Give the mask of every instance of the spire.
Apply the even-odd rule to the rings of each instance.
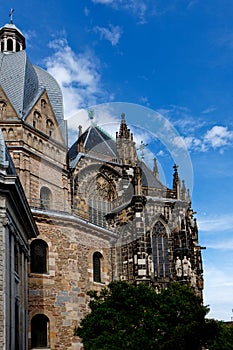
[[[117,153],[117,157],[120,163],[125,164],[136,165],[137,161],[137,155],[135,146],[135,142],[133,140],[133,135],[128,128],[125,119],[125,115],[123,112],[121,116],[121,121],[120,125],[119,132],[116,133],[116,141]]]
[[[186,199],[186,191],[185,182],[186,181],[182,180],[181,195],[181,199],[185,201]]]
[[[120,138],[130,139],[131,138],[130,131],[127,127],[127,125],[125,119],[125,115],[123,112],[121,115],[121,122],[120,127],[119,134],[118,134]]]
[[[18,28],[14,25],[13,20],[13,15],[14,9],[11,9],[9,15],[10,19],[10,23],[5,25],[5,26],[0,29],[0,51],[3,52],[8,52],[12,53],[24,50],[26,48],[25,39],[25,38]]]
[[[159,173],[157,165],[157,161],[155,157],[154,160],[154,164],[153,173],[155,178],[158,179]]]
[[[179,199],[180,199],[180,181],[178,173],[178,167],[175,163],[173,167],[174,168],[173,181],[173,190],[174,190],[176,194],[176,198]]]

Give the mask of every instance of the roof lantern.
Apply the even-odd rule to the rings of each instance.
[[[21,51],[25,49],[26,48],[25,39],[25,38],[18,28],[14,25],[13,20],[13,15],[14,9],[11,9],[9,16],[10,18],[10,23],[3,26],[0,30],[0,51],[6,53],[11,53]]]

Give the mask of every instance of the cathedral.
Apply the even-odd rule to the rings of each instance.
[[[127,117],[123,113],[114,139],[92,120],[87,130],[77,129],[77,140],[68,148],[67,124],[63,114],[63,97],[58,83],[48,72],[32,64],[27,55],[25,37],[12,21],[0,29],[0,211],[0,305],[2,310],[0,320],[0,347],[4,350],[57,349],[75,350],[82,349],[81,341],[74,334],[74,330],[88,311],[88,290],[98,291],[113,280],[124,280],[134,284],[145,283],[152,286],[158,291],[166,287],[173,281],[190,284],[194,291],[202,297],[203,275],[201,249],[198,240],[198,229],[189,192],[179,178],[178,165],[174,164],[172,189],[160,182],[156,159],[152,170],[138,155],[133,135],[127,125]]]

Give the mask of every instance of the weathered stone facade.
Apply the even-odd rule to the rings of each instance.
[[[184,184],[180,185],[178,167],[174,165],[173,186],[170,190],[160,182],[155,160],[153,172],[143,161],[138,159],[133,136],[128,127],[123,113],[115,141],[91,121],[89,129],[83,132],[80,126],[78,139],[68,151],[67,143],[66,128],[62,112],[62,96],[56,81],[46,72],[32,65],[27,57],[22,44],[22,35],[12,23],[0,29],[0,42],[5,42],[0,53],[2,61],[0,72],[0,125],[10,154],[23,187],[30,209],[40,235],[24,237],[26,246],[30,237],[30,261],[28,265],[28,280],[23,286],[22,294],[28,287],[28,331],[24,320],[23,326],[24,342],[21,349],[36,349],[41,348],[78,350],[82,346],[79,340],[73,336],[74,329],[88,311],[88,290],[99,290],[113,280],[120,279],[136,284],[142,282],[153,285],[159,290],[175,280],[190,284],[200,296],[203,288],[202,265],[197,226],[191,206],[191,201]],[[0,253],[0,280],[2,285],[6,268],[4,252]],[[12,87],[11,75],[8,71],[10,63],[15,65],[15,83]],[[6,38],[10,40],[19,40],[19,44],[14,46],[5,44]],[[27,268],[24,264],[21,271],[27,281]],[[4,293],[2,293],[0,302],[4,304]],[[10,344],[3,349],[15,349]]]

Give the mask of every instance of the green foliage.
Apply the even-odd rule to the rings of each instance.
[[[205,337],[205,341],[208,345],[208,349],[211,350],[233,350],[233,325],[231,325],[224,323],[224,322],[211,319],[207,320],[206,319],[204,335]]]
[[[172,284],[168,289],[164,289],[161,293],[157,294],[154,289],[143,284],[136,287],[125,282],[112,282],[98,294],[95,292],[89,292],[91,298],[90,305],[91,312],[83,319],[77,333],[82,339],[85,350],[144,350],[148,349],[165,350],[198,350],[204,325],[204,318],[209,309],[203,306],[200,298],[196,296],[188,286],[177,283]]]

